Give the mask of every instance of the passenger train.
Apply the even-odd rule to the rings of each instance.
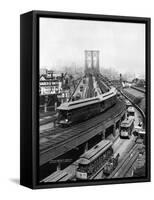
[[[85,153],[80,157],[78,167],[76,171],[76,177],[78,180],[82,180],[89,179],[97,173],[113,155],[114,151],[113,153],[112,143],[113,144],[110,140],[104,140],[100,142],[91,149]]]
[[[122,138],[126,138],[130,139],[131,136],[133,132],[134,128],[134,119],[130,118],[127,119],[124,120],[124,122],[123,120],[120,126],[120,137]]]
[[[127,108],[127,115],[128,117],[133,119],[134,121],[135,119],[135,111],[134,107],[131,106]]]
[[[101,113],[115,104],[117,100],[117,91],[114,87],[110,89],[110,91],[92,98],[81,99],[76,101],[69,102],[61,104],[57,109],[58,113],[58,117],[57,120],[58,124],[59,124],[63,126],[68,126],[74,123],[86,120],[100,113]]]

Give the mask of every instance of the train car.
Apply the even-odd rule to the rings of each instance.
[[[133,135],[137,137],[139,133],[139,131],[142,131],[142,127],[140,126],[134,126]]]
[[[129,119],[125,119],[124,122],[123,120],[120,126],[120,137],[123,138],[128,138],[129,139],[132,134],[132,133],[134,129],[134,120],[131,118],[127,118]]]
[[[128,107],[132,106],[132,104],[129,100],[125,100],[126,106],[126,108],[130,108]]]
[[[134,121],[135,119],[135,111],[134,107],[130,106],[127,108],[127,115],[128,117],[133,119]]]
[[[95,97],[79,100],[71,102],[64,103],[60,105],[57,109],[58,113],[58,117],[57,120],[58,124],[60,124],[64,126],[68,126],[74,123],[86,120],[104,111],[112,106],[116,103],[117,97],[116,99],[116,94],[117,92],[115,88],[110,88],[112,89],[108,92],[101,95],[99,95]]]
[[[145,146],[145,141],[146,137],[145,130],[144,130],[141,128],[138,132],[138,134],[135,142],[139,144],[144,144]]]
[[[104,140],[102,141],[96,145],[95,146],[80,157],[78,167],[76,171],[76,177],[78,180],[82,180],[89,179],[94,175],[102,168],[105,163],[113,154],[112,142],[108,140]]]

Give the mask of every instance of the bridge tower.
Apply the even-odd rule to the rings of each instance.
[[[122,78],[122,74],[120,72],[120,89],[122,89],[122,85],[124,85],[122,83],[123,79]]]
[[[85,74],[93,73],[96,72],[94,73],[99,73],[99,50],[85,50]]]

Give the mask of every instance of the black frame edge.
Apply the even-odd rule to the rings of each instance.
[[[147,163],[150,165],[147,165],[147,178],[150,183],[151,181],[151,18],[147,18],[149,19],[146,19],[146,47],[145,45],[146,51],[146,64],[145,62],[146,68],[146,120],[147,128],[146,126],[147,131],[149,134],[147,138],[147,155],[146,153],[147,159]]]
[[[32,16],[33,16],[32,12],[31,12],[20,15],[20,184],[24,186],[26,186],[32,188],[33,182],[32,176],[33,172],[32,165],[33,161],[32,154],[32,56],[33,58],[32,51],[32,44],[33,38],[32,36],[33,28]]]

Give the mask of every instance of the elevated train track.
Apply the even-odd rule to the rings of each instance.
[[[40,165],[42,165],[51,160],[76,147],[85,142],[96,135],[104,129],[111,125],[114,121],[118,121],[120,118],[124,113],[126,108],[123,102],[118,100],[117,104],[105,112],[93,118],[83,122],[75,125],[71,127],[63,128],[57,127],[54,129],[49,129],[44,131],[40,133]],[[107,79],[105,79],[102,75],[98,75],[98,77],[102,83],[105,81],[109,88],[111,86],[111,82]],[[126,95],[122,93],[122,95],[124,95],[125,96]],[[104,118],[103,120],[101,119]]]
[[[145,127],[145,114],[143,110],[136,104],[134,103],[132,95],[130,95],[130,94],[126,92],[121,90],[122,91],[120,91],[123,96],[130,101],[135,108],[140,112],[143,119],[143,123]]]
[[[45,139],[45,142],[40,143],[40,165],[42,165],[55,158],[76,147],[90,139],[100,133],[105,129],[112,125],[114,123],[121,119],[121,118],[125,113],[126,108],[124,102],[119,100],[118,100],[116,105],[115,105],[109,109],[104,113],[101,114],[86,121],[65,129],[58,128],[54,130],[48,131],[50,132],[41,133]]]
[[[135,86],[132,86],[130,87],[142,93],[145,93],[145,88],[143,88]]]
[[[78,82],[74,90],[74,92],[72,92],[71,97],[70,95],[69,101],[71,101],[74,94],[80,84],[82,80],[82,77],[78,79]]]
[[[135,100],[136,96],[128,92],[123,89],[118,90],[120,89],[117,90],[122,94],[120,95],[122,95],[131,102],[134,107],[141,113],[143,120],[144,125],[145,123],[145,114],[143,110],[135,103]],[[131,89],[137,90],[136,91],[141,93],[141,97],[144,97],[145,99],[145,89],[143,88],[138,87],[134,86],[131,86],[130,90]],[[114,86],[112,82],[113,81],[111,81],[107,78],[100,74],[99,75],[100,80],[106,81],[104,82],[109,86]]]
[[[42,180],[42,182],[55,182],[70,181],[76,181],[76,171],[78,167],[79,162],[80,158],[73,163],[64,169],[60,171],[57,171],[53,173],[47,177]],[[126,149],[127,149],[122,157],[119,161],[120,161],[118,167],[113,171],[112,175],[117,174],[121,171],[121,167],[124,167],[122,168],[122,172],[124,171],[126,177],[128,173],[128,172],[132,166],[135,161],[136,161],[136,157],[133,156],[138,154],[139,153],[135,154],[138,147],[137,146],[133,141],[133,144],[129,143]],[[90,180],[95,179],[104,179],[109,178],[103,174],[103,168],[105,167],[106,163],[107,162],[105,162],[98,171],[95,172],[90,178]],[[116,143],[116,139],[113,143],[114,149],[117,144]],[[119,151],[115,150],[115,154],[119,153],[117,152]],[[134,141],[134,140],[135,139],[131,140]]]

